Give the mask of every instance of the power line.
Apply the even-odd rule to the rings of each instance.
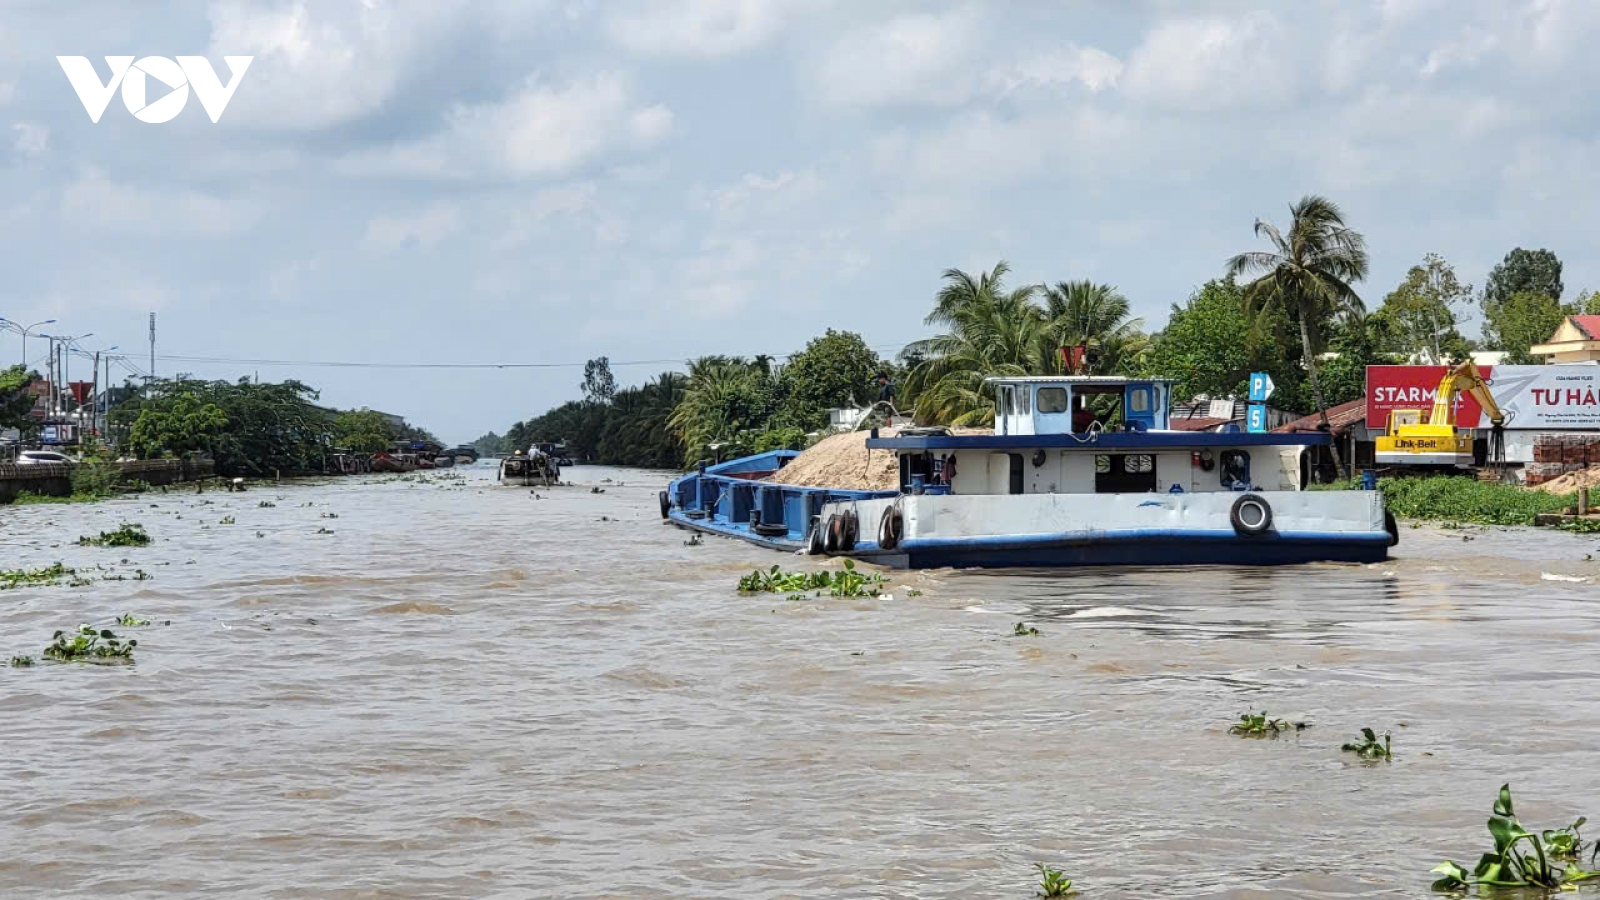
[[[287,360],[256,358],[238,358],[163,354],[162,359],[178,362],[209,364],[377,369],[539,369],[584,368],[588,362],[531,363],[527,362],[471,363],[450,362],[446,363],[420,362],[401,363],[336,360]],[[608,361],[611,367],[682,364],[690,362],[693,357]],[[872,349],[901,348],[904,344],[871,344]],[[790,354],[764,354],[779,358],[794,355]]]

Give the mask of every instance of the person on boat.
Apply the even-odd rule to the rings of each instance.
[[[877,379],[879,387],[877,402],[888,404],[893,409],[897,389],[886,372],[880,372]]]
[[[1097,419],[1094,413],[1087,408],[1087,397],[1079,396],[1076,400],[1076,408],[1073,413],[1072,420],[1072,431],[1077,432],[1084,432],[1089,431]]]

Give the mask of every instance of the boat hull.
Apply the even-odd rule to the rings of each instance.
[[[854,515],[858,538],[846,551],[834,553],[897,568],[1219,565],[1282,565],[1322,561],[1373,562],[1384,560],[1398,535],[1376,491],[1255,491],[1247,494],[1270,511],[1270,521],[1257,531],[1236,522],[1243,492],[973,495],[839,492],[750,481],[709,473],[681,477],[670,486],[662,512],[674,525],[790,552],[806,549],[812,521],[824,524],[836,516]],[[892,511],[901,523],[901,534],[886,547],[879,543],[882,519]],[[749,519],[752,509],[766,512],[764,533]]]

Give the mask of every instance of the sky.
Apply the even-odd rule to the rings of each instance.
[[[0,0],[0,237],[7,261],[0,316],[88,337],[81,346],[132,351],[121,373],[148,371],[148,313],[158,314],[157,374],[305,380],[331,405],[396,412],[456,443],[578,397],[584,360],[606,354],[621,385],[637,383],[704,353],[787,355],[827,328],[855,330],[886,357],[918,337],[945,268],[975,271],[1008,260],[1016,284],[1086,278],[1117,285],[1151,329],[1235,253],[1258,246],[1251,227],[1258,217],[1284,222],[1290,202],[1309,192],[1331,196],[1370,244],[1372,277],[1357,289],[1373,308],[1427,252],[1440,253],[1476,286],[1511,247],[1549,247],[1564,261],[1567,297],[1600,286],[1599,148],[1600,4],[1589,0],[1300,2],[768,0],[173,0]],[[115,96],[96,125],[74,92],[56,56],[85,56],[109,79],[105,56],[206,56],[226,82],[225,56],[254,56],[218,123],[193,96],[171,122],[142,123]],[[541,365],[542,369],[376,368],[367,364]],[[0,333],[0,361],[21,357],[19,337]]]

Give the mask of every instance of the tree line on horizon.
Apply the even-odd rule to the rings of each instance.
[[[1261,244],[1224,260],[1219,274],[1173,305],[1166,327],[1148,334],[1125,296],[1112,285],[1083,280],[1009,287],[1006,261],[976,274],[948,268],[925,321],[940,333],[907,345],[894,359],[881,358],[855,333],[829,330],[781,363],[769,357],[708,356],[690,361],[687,373],[664,372],[641,385],[619,390],[604,356],[587,365],[581,397],[511,426],[504,435],[489,432],[474,443],[483,454],[505,454],[539,440],[564,443],[575,457],[595,463],[680,468],[709,457],[800,447],[827,424],[827,410],[875,400],[877,374],[886,373],[899,387],[896,405],[925,425],[989,425],[995,412],[985,377],[1063,374],[1069,365],[1060,348],[1081,346],[1090,351],[1074,372],[1172,377],[1175,401],[1244,395],[1250,372],[1267,371],[1276,383],[1273,406],[1303,415],[1325,410],[1363,396],[1367,365],[1457,361],[1476,349],[1505,351],[1508,364],[1537,364],[1528,348],[1548,338],[1568,313],[1600,313],[1600,293],[1588,292],[1563,305],[1562,263],[1551,250],[1514,248],[1489,273],[1481,292],[1461,280],[1447,259],[1428,253],[1371,312],[1356,289],[1370,274],[1366,241],[1331,200],[1310,194],[1291,205],[1286,223],[1256,220],[1253,232]],[[1467,339],[1459,329],[1474,307],[1483,315],[1482,340]]]

